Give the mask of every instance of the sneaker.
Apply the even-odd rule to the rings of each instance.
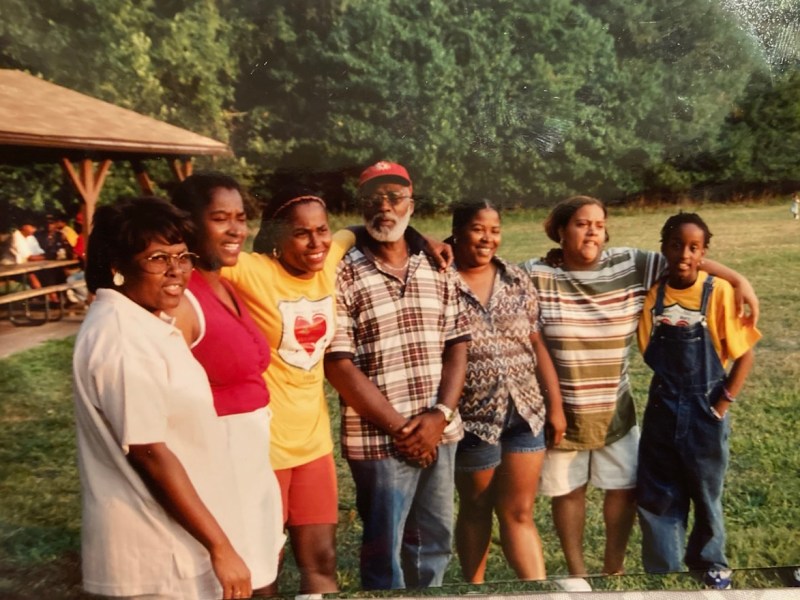
[[[731,589],[732,585],[732,569],[713,567],[706,572],[703,578],[703,582],[707,589],[711,589],[722,590]]]
[[[579,577],[566,577],[568,578],[556,579],[555,582],[558,587],[567,592],[591,592],[592,588],[587,580]]]

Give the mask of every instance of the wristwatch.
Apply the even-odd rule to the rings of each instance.
[[[443,413],[445,418],[445,422],[449,424],[453,421],[456,415],[456,411],[450,408],[442,403],[438,403],[433,406],[431,410],[437,410]]]

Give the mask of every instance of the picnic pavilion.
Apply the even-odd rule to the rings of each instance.
[[[18,70],[0,69],[0,163],[20,165],[39,163],[58,163],[67,175],[83,202],[84,232],[87,233],[105,179],[113,162],[129,164],[143,193],[153,195],[154,187],[144,165],[144,160],[163,159],[168,162],[175,177],[180,181],[192,173],[192,157],[232,155],[231,149],[226,144],[63,87]]]

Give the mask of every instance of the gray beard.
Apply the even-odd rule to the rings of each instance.
[[[387,229],[381,229],[377,228],[370,222],[365,222],[365,227],[370,236],[378,242],[391,243],[396,242],[402,239],[410,222],[411,214],[410,210],[406,212],[405,216],[400,218],[393,226]]]

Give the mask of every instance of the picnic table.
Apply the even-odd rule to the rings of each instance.
[[[85,281],[80,281],[44,286],[40,288],[31,287],[28,275],[40,271],[52,269],[79,267],[80,261],[76,259],[54,260],[31,261],[19,264],[5,265],[0,265],[0,289],[10,290],[13,281],[19,289],[0,295],[0,305],[6,305],[8,309],[9,320],[15,325],[27,325],[32,326],[41,325],[46,322],[59,320],[63,317],[66,291],[72,289],[80,289],[85,287]],[[43,317],[35,316],[31,301],[40,297],[43,301]],[[21,315],[15,314],[14,308],[17,304],[22,306]],[[50,298],[51,294],[55,294],[59,301],[51,304]],[[54,313],[53,308],[58,309]]]

